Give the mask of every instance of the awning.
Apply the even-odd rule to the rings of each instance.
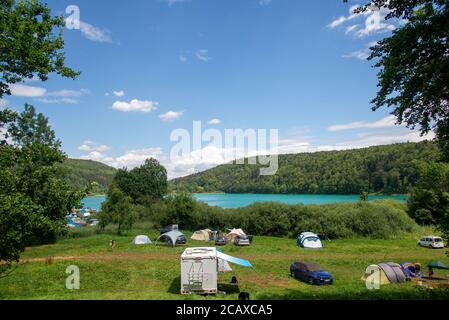
[[[248,267],[252,268],[253,267],[251,263],[247,260],[230,256],[221,252],[217,251],[217,257],[220,259],[222,259],[228,262],[230,262],[241,266]]]
[[[430,263],[429,261],[428,267],[432,268],[437,269],[449,270],[449,267],[443,263],[439,261],[431,261]]]
[[[156,241],[158,241],[161,239],[167,239],[167,238],[171,240],[171,241],[172,246],[175,246],[177,241],[178,237],[183,235],[184,234],[176,230],[174,230],[163,234],[158,237]]]

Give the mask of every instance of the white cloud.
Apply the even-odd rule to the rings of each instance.
[[[344,58],[355,58],[361,60],[365,60],[370,56],[371,52],[370,47],[372,47],[376,45],[378,43],[374,41],[375,42],[370,42],[366,48],[349,53],[350,54],[343,55]]]
[[[209,121],[208,120],[208,124],[213,125],[219,124],[223,121],[219,120],[221,119],[215,118],[213,119]]]
[[[185,63],[186,63],[188,59],[187,58],[186,56],[182,55],[180,55],[179,58],[180,62]]]
[[[50,98],[38,98],[34,100],[44,103],[51,104],[77,104],[78,102],[78,100],[71,98],[58,98],[54,99]]]
[[[372,129],[379,128],[394,127],[396,123],[396,118],[393,114],[389,116],[385,117],[384,118],[377,121],[370,122],[364,121],[359,121],[346,124],[341,124],[333,125],[328,127],[328,131],[333,131],[331,132],[353,129],[367,128]]]
[[[392,31],[396,28],[396,24],[402,23],[398,20],[388,20],[391,22],[386,22],[385,18],[389,11],[387,8],[373,8],[364,12],[358,13],[354,13],[354,10],[361,5],[355,5],[350,7],[348,16],[341,16],[335,19],[330,23],[327,26],[332,29],[336,28],[345,24],[349,21],[363,17],[364,18],[364,22],[360,24],[353,24],[346,27],[346,34],[353,34],[361,38],[374,34],[387,32]]]
[[[92,41],[107,43],[113,43],[112,38],[109,30],[96,27],[90,24],[83,21],[80,21],[80,30],[84,36],[88,39]]]
[[[181,111],[169,111],[163,114],[159,115],[159,118],[163,121],[173,121],[177,119],[182,116],[183,112]]]
[[[113,91],[113,94],[118,97],[123,97],[125,94],[123,90],[119,90],[121,91]]]
[[[271,4],[272,0],[259,0],[259,5],[263,6],[267,6],[267,5]]]
[[[165,2],[170,6],[175,5],[173,4],[184,3],[192,1],[190,0],[162,0]]]
[[[385,18],[389,11],[383,8],[382,9],[374,11],[366,18],[365,23],[365,28],[359,29],[356,33],[357,36],[362,37],[377,33],[381,33],[395,30],[396,26],[393,24],[384,22]]]
[[[126,151],[124,154],[116,157],[112,157],[104,155],[102,151],[92,151],[85,155],[78,158],[82,159],[91,160],[102,162],[113,167],[118,168],[123,168],[125,167],[131,169],[138,166],[142,165],[146,159],[150,158],[154,158],[159,160],[162,156],[162,152],[161,148],[147,148],[143,149],[139,149]]]
[[[110,95],[107,91],[104,95],[107,97]]]
[[[46,95],[52,97],[78,97],[90,94],[90,91],[86,89],[74,90],[70,90],[65,89],[61,90],[52,92],[48,92]]]
[[[113,109],[125,112],[150,112],[156,109],[159,103],[158,102],[146,100],[142,101],[137,99],[134,99],[129,102],[121,101],[117,101],[113,103],[112,107]]]
[[[346,34],[350,33],[356,29],[359,25],[357,24],[349,26],[346,27]]]
[[[198,60],[205,62],[207,62],[211,60],[212,59],[209,55],[209,51],[205,49],[201,49],[196,52],[196,56]]]
[[[110,150],[110,147],[106,145],[100,145],[93,142],[89,140],[87,140],[83,142],[83,144],[78,147],[78,150],[86,152],[97,152],[99,153],[104,152]]]
[[[63,89],[64,90],[60,90],[46,93],[42,98],[38,98],[34,100],[36,100],[43,103],[54,104],[75,104],[79,102],[76,98],[86,95],[90,94],[90,91],[86,89],[75,90],[71,90]]]
[[[8,86],[13,96],[26,97],[41,97],[45,95],[47,91],[45,88],[40,87],[30,86],[22,84],[12,84]]]

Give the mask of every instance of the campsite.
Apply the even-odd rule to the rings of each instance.
[[[180,295],[180,256],[187,247],[215,246],[213,242],[191,240],[192,232],[185,231],[188,241],[187,245],[170,246],[163,244],[136,245],[131,242],[138,235],[146,235],[154,242],[161,231],[154,229],[149,233],[150,225],[141,223],[131,232],[118,237],[114,232],[97,234],[91,229],[73,229],[68,237],[54,244],[26,248],[21,258],[21,263],[0,281],[0,299],[223,299],[237,300],[238,292],[228,284],[232,275],[238,278],[240,291],[250,292],[251,299],[448,299],[449,291],[442,289],[448,282],[448,271],[434,270],[435,276],[442,279],[433,283],[441,283],[441,288],[428,289],[420,286],[415,281],[383,286],[378,290],[368,290],[361,279],[367,266],[383,262],[399,262],[407,261],[420,262],[423,266],[430,261],[441,261],[447,265],[449,261],[444,250],[434,250],[417,246],[417,241],[422,234],[431,234],[433,230],[421,227],[416,232],[387,240],[360,238],[324,241],[324,248],[317,250],[309,250],[297,247],[295,239],[277,237],[257,236],[251,246],[241,247],[229,244],[220,248],[224,253],[249,260],[254,268],[248,268],[232,265],[233,273],[219,273],[218,293],[214,295]],[[312,286],[290,277],[289,265],[296,260],[304,260],[317,262],[331,272],[336,280],[332,286]],[[67,275],[64,270],[71,265],[77,265],[80,269],[80,290],[67,290],[64,285]],[[116,248],[112,251],[109,245],[111,238],[116,240]]]

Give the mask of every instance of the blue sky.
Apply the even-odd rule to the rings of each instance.
[[[54,13],[65,14],[66,6],[75,5],[80,9],[81,29],[64,31],[68,65],[83,72],[77,80],[63,79],[53,74],[47,82],[29,81],[12,87],[13,95],[0,102],[19,111],[26,101],[48,116],[52,126],[63,143],[63,149],[71,157],[98,160],[117,167],[139,165],[148,156],[156,156],[168,169],[170,177],[188,174],[217,164],[205,152],[201,158],[189,157],[183,162],[172,163],[168,157],[171,146],[170,133],[177,128],[192,129],[192,121],[202,121],[204,128],[278,128],[281,153],[342,149],[422,139],[418,133],[396,125],[386,109],[372,113],[369,102],[376,94],[376,71],[366,59],[368,45],[388,35],[400,22],[383,21],[384,10],[360,15],[350,14],[350,7],[359,2],[276,0],[137,0],[126,2],[99,0],[91,1],[47,1]]]

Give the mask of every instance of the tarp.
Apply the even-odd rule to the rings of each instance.
[[[427,266],[430,268],[438,269],[449,270],[449,267],[443,263],[439,261],[431,261]]]
[[[191,237],[192,240],[203,241],[209,241],[210,239],[210,235],[209,231],[211,232],[213,232],[207,229],[205,230],[201,230],[195,231]]]
[[[167,239],[171,240],[172,247],[176,245],[176,241],[178,238],[178,237],[183,235],[184,234],[176,230],[175,230],[163,234],[158,237],[157,241],[159,241],[161,239]]]
[[[220,259],[236,264],[246,267],[250,267],[251,268],[253,267],[251,263],[247,260],[230,256],[219,251],[217,251],[217,257]]]
[[[138,235],[133,239],[132,243],[137,245],[146,244],[150,244],[152,243],[148,236],[144,235]]]

